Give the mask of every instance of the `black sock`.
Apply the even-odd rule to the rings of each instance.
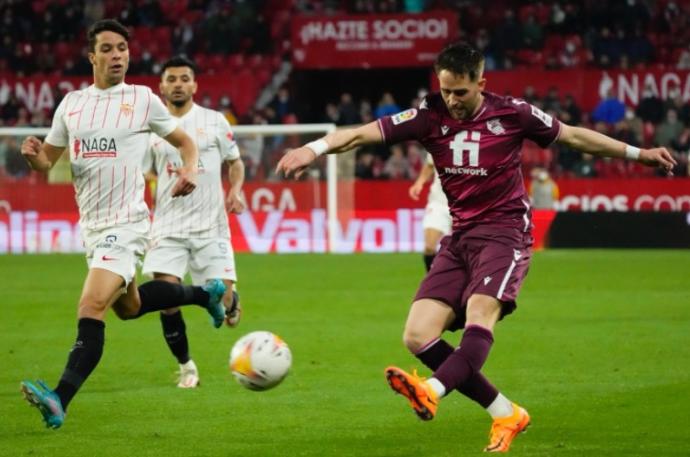
[[[153,280],[143,284],[138,287],[141,303],[141,307],[138,314],[135,318],[147,313],[191,304],[205,306],[209,300],[209,294],[199,286],[192,286],[177,284],[161,280]]]
[[[424,255],[424,261],[426,268],[427,273],[430,269],[433,261],[435,257],[435,254],[431,254],[433,255]]]
[[[160,318],[166,342],[172,353],[177,359],[180,364],[184,364],[190,360],[189,353],[189,349],[185,323],[180,310],[173,315],[161,313]]]
[[[103,351],[104,341],[104,331],[105,325],[103,321],[89,318],[81,318],[78,322],[78,333],[76,341],[70,352],[67,363],[60,380],[55,390],[61,401],[64,410],[66,410],[68,405],[81,386],[85,381],[99,362]]]
[[[499,392],[481,372],[478,372],[457,388],[458,391],[486,408],[494,401]],[[436,342],[426,348],[423,352],[415,354],[417,358],[433,371],[436,371],[441,364],[454,352],[454,348],[443,339],[438,339]]]

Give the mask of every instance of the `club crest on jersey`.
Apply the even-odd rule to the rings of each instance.
[[[486,122],[487,129],[492,133],[495,135],[500,135],[505,133],[506,132],[505,128],[501,125],[500,119],[491,119]]]
[[[200,127],[196,129],[196,135],[199,136],[206,136],[206,133],[204,129]]]
[[[406,122],[415,118],[417,114],[417,109],[412,108],[394,115],[391,118],[394,125],[397,125]]]
[[[122,103],[120,107],[120,112],[126,116],[130,116],[133,112],[133,105],[126,103]]]

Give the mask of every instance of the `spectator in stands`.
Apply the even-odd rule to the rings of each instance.
[[[5,164],[5,171],[11,176],[15,178],[21,178],[27,176],[31,170],[27,162],[20,153],[20,145],[18,142],[16,137],[11,136],[6,139]]]
[[[324,116],[323,114],[322,122],[329,123],[333,123],[340,126],[340,113],[336,104],[332,103],[327,103],[325,107]]]
[[[653,124],[657,124],[661,122],[664,116],[664,105],[662,101],[659,97],[654,86],[648,83],[643,90],[641,100],[637,107],[636,114],[645,122],[649,122]]]
[[[397,105],[393,96],[390,92],[385,92],[382,96],[378,103],[377,107],[374,113],[376,118],[380,118],[387,115],[391,115],[397,113],[401,111],[400,107]]]
[[[615,96],[612,89],[610,88],[606,90],[605,96],[596,108],[592,114],[592,120],[596,122],[604,122],[610,125],[612,125],[622,120],[625,115],[625,105],[619,100]]]
[[[633,65],[650,63],[654,57],[654,48],[642,28],[638,26],[635,30],[633,36],[627,42],[625,48]]]
[[[557,204],[559,199],[559,189],[557,184],[550,176],[547,170],[543,168],[534,168],[531,174],[532,180],[529,187],[529,195],[532,203],[532,207],[536,209],[548,209],[552,210],[557,208]]]
[[[536,20],[534,14],[529,14],[522,26],[522,33],[523,43],[525,47],[535,50],[540,50],[543,46],[544,33],[540,24]]]
[[[282,86],[278,91],[278,92],[271,103],[271,107],[275,113],[275,117],[278,121],[278,123],[283,123],[286,116],[291,114],[295,114],[295,108],[291,98],[290,92],[286,86]]]
[[[491,40],[497,61],[502,63],[501,67],[505,68],[506,63],[505,58],[513,51],[522,47],[523,40],[522,29],[515,18],[515,11],[508,7],[505,11],[503,20],[495,29]]]
[[[677,112],[673,109],[668,109],[666,115],[666,120],[657,126],[654,138],[656,145],[671,148],[671,144],[673,140],[680,136],[684,126],[678,121]]]
[[[412,170],[402,147],[400,144],[394,144],[390,149],[391,154],[384,164],[383,174],[390,179],[411,179],[412,175]]]
[[[231,100],[228,95],[222,95],[219,101],[218,111],[222,113],[228,122],[232,125],[238,124],[238,120]]]
[[[358,153],[355,167],[355,177],[361,179],[374,179],[374,164],[375,156],[369,151],[363,151]]]
[[[566,123],[573,125],[578,125],[581,123],[582,117],[581,109],[577,104],[574,97],[570,94],[565,96],[564,103],[561,109],[561,113],[559,115],[559,119]]]
[[[681,52],[677,63],[676,68],[680,70],[690,70],[690,42]]]
[[[339,125],[353,125],[361,123],[361,119],[358,108],[354,103],[350,93],[344,92],[340,97],[340,102],[337,108],[339,120]]]
[[[593,178],[597,177],[597,173],[595,163],[595,159],[593,155],[582,152],[580,160],[576,164],[574,168],[574,172],[576,177],[583,178]]]
[[[553,111],[557,112],[561,110],[560,98],[558,88],[552,85],[548,90],[548,91],[542,102],[544,111]]]

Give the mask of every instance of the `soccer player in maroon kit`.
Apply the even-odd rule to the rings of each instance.
[[[395,367],[386,367],[385,374],[392,389],[407,398],[417,415],[424,420],[432,419],[443,396],[455,389],[484,407],[493,418],[487,452],[507,452],[515,436],[529,425],[530,418],[526,410],[506,398],[480,373],[493,343],[493,328],[497,321],[515,310],[517,294],[528,270],[531,254],[531,210],[520,167],[522,141],[527,138],[544,147],[557,142],[594,155],[635,160],[650,166],[659,166],[669,173],[676,162],[665,148],[639,149],[588,129],[566,125],[523,100],[501,96],[485,91],[486,80],[483,76],[483,55],[468,44],[456,43],[445,48],[438,56],[434,65],[441,92],[428,95],[417,109],[410,109],[354,129],[339,130],[286,154],[277,165],[277,171],[298,176],[321,154],[343,152],[365,144],[378,143],[392,144],[416,139],[432,154],[453,218],[453,233],[443,239],[435,261],[420,286],[410,309],[404,332],[404,344],[421,362],[434,371],[432,378],[425,379]],[[441,338],[443,331],[465,328],[459,347],[455,349]]]

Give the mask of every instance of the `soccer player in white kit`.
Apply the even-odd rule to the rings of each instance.
[[[193,98],[197,90],[196,68],[193,62],[183,57],[173,57],[162,66],[160,91],[171,114],[179,119],[179,126],[192,137],[199,150],[199,171],[196,191],[184,199],[172,198],[171,191],[175,184],[175,176],[169,171],[178,167],[181,159],[178,150],[157,136],[153,136],[144,163],[144,171],[151,170],[158,176],[154,216],[151,231],[152,247],[146,254],[143,272],[157,279],[180,284],[188,271],[195,285],[214,278],[221,278],[227,287],[223,300],[227,311],[226,323],[233,327],[238,324],[240,316],[239,297],[233,289],[237,279],[226,210],[238,214],[245,209],[240,195],[244,179],[244,166],[229,123],[221,113],[195,104]],[[199,383],[199,374],[195,363],[190,357],[185,323],[178,307],[162,310],[160,316],[165,340],[180,365],[178,388],[195,388]],[[229,162],[228,175],[231,187],[225,197],[220,174],[223,162]]]
[[[429,271],[432,263],[437,251],[440,239],[451,232],[452,224],[452,220],[448,205],[448,200],[442,189],[440,180],[435,168],[431,154],[427,154],[427,159],[417,178],[413,184],[409,189],[409,195],[414,200],[418,200],[422,190],[426,182],[433,177],[433,181],[429,191],[425,213],[422,223],[424,234],[424,245],[423,254],[426,270]]]
[[[29,137],[23,142],[21,151],[34,170],[48,171],[67,147],[69,152],[83,238],[87,254],[88,272],[78,306],[78,334],[57,387],[53,390],[41,381],[21,383],[21,389],[29,403],[39,409],[47,426],[55,429],[63,425],[66,407],[101,359],[104,342],[105,314],[111,306],[121,319],[134,319],[145,313],[185,304],[197,304],[206,308],[219,327],[226,315],[221,300],[226,286],[217,279],[202,287],[183,286],[161,281],[151,281],[137,288],[134,278],[136,263],[148,245],[149,213],[144,198],[144,182],[142,164],[151,133],[154,132],[179,149],[183,160],[173,172],[176,176],[171,196],[181,197],[191,193],[196,188],[198,152],[193,140],[180,128],[160,100],[148,87],[125,84],[124,78],[129,62],[128,40],[129,34],[126,28],[115,20],[101,20],[92,25],[88,32],[89,59],[93,67],[94,84],[85,89],[69,92],[56,110],[50,132],[43,143],[35,137]]]

